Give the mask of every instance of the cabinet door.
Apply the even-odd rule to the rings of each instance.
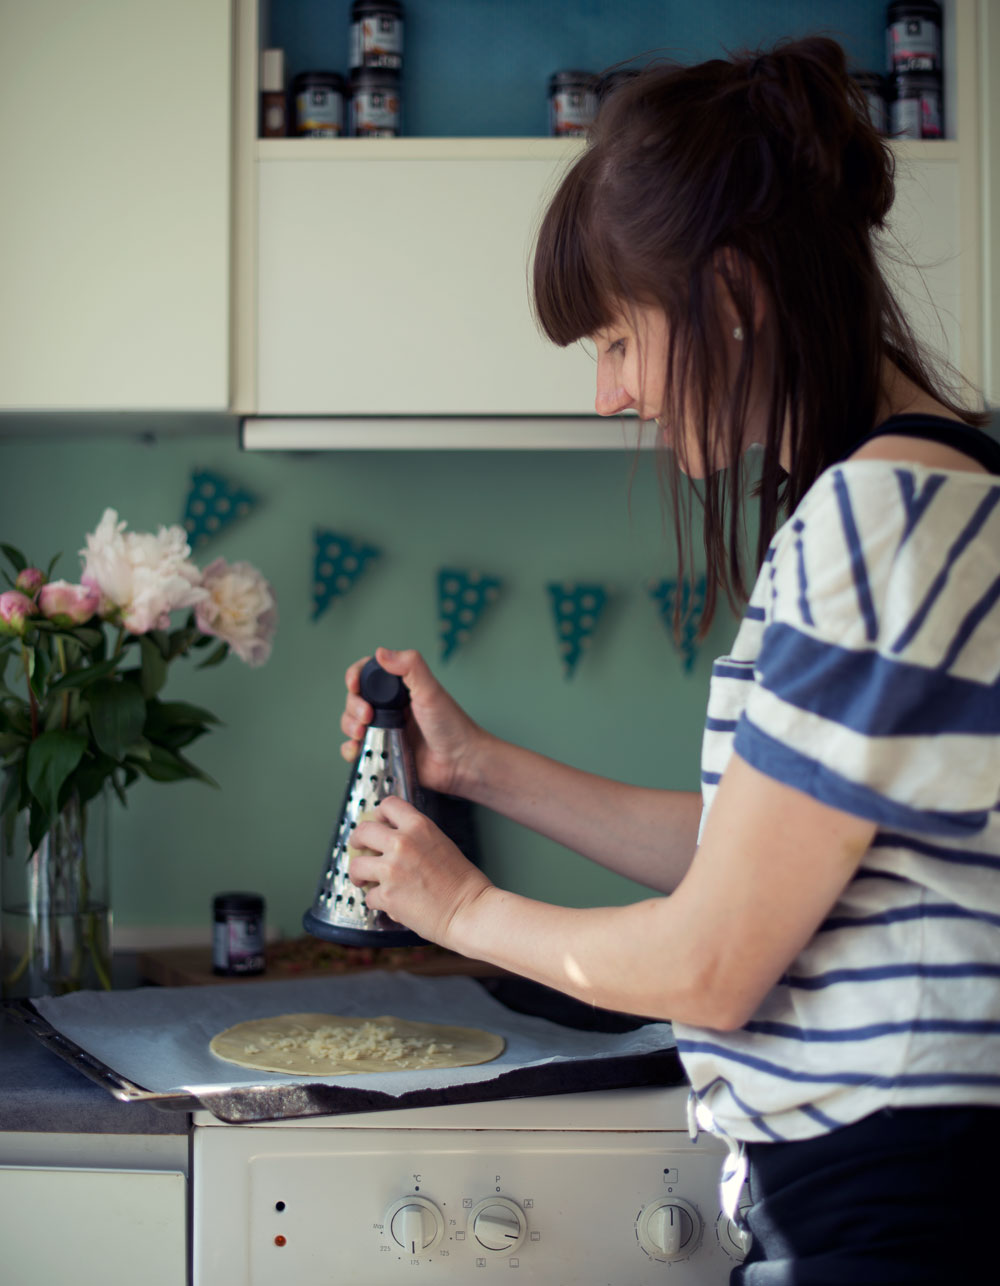
[[[183,1286],[187,1279],[186,1180],[181,1173],[144,1171],[0,1166],[0,1278],[6,1286],[54,1286],[62,1281],[87,1286]]]
[[[890,217],[889,235],[883,238],[883,266],[900,303],[919,339],[961,371],[970,363],[978,336],[966,334],[963,326],[962,257],[976,254],[975,246],[960,246],[960,189],[957,159],[945,155],[938,159],[925,155],[918,157],[903,155],[897,160],[895,201]]]
[[[380,159],[376,156],[339,159],[266,159],[259,162],[258,415],[484,415],[593,414],[595,364],[578,345],[562,351],[538,334],[531,313],[528,274],[530,246],[547,193],[552,189],[566,160],[493,158]]]
[[[0,273],[4,307],[0,313],[0,407],[8,410],[225,409],[228,399],[231,0],[32,0],[0,5],[0,163],[4,191],[0,207]]]

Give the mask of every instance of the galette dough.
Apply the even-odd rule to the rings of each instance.
[[[482,1029],[405,1020],[386,1015],[374,1018],[347,1017],[328,1014],[297,1013],[245,1021],[223,1030],[210,1041],[210,1051],[220,1058],[245,1068],[289,1074],[327,1076],[469,1066],[490,1062],[504,1052],[505,1038]]]

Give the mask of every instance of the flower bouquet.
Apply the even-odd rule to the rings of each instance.
[[[54,563],[44,573],[11,545],[0,545],[9,568],[7,591],[0,593],[0,759],[5,777],[0,808],[4,995],[65,991],[93,983],[110,986],[110,911],[106,886],[107,858],[93,852],[91,812],[104,806],[109,787],[125,804],[127,787],[141,777],[162,782],[193,778],[216,784],[186,756],[187,748],[219,721],[202,707],[161,698],[171,662],[190,656],[200,668],[220,663],[233,651],[250,666],[262,665],[270,654],[277,616],[273,590],[251,565],[215,560],[202,571],[193,563],[184,530],[177,525],[151,533],[130,532],[109,508],[81,551],[83,568],[79,583],[51,579]],[[187,612],[177,625],[174,613]]]

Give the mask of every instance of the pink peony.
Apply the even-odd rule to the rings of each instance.
[[[45,575],[40,569],[32,567],[26,567],[17,576],[15,588],[30,597],[34,598],[45,583]]]
[[[32,598],[17,590],[0,592],[0,634],[23,636],[27,627],[27,618],[38,614],[38,608]]]
[[[43,585],[38,597],[38,604],[44,616],[59,626],[70,627],[84,623],[97,613],[101,604],[101,595],[99,590],[83,585],[74,585],[62,579]]]
[[[126,532],[126,522],[120,522],[116,511],[107,508],[95,532],[88,534],[86,549],[79,551],[85,560],[81,584],[101,594],[101,615],[120,622],[132,633],[143,634],[154,628],[168,629],[172,610],[195,606],[208,596],[200,586],[201,573],[191,560],[186,535],[181,527],[160,528],[158,534]]]
[[[225,641],[239,657],[252,667],[262,665],[269,657],[277,621],[276,599],[270,585],[254,567],[244,562],[228,564],[220,557],[204,570],[202,584],[207,596],[195,606],[196,624],[201,631]]]

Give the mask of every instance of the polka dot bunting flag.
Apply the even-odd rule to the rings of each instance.
[[[192,473],[190,487],[186,501],[183,525],[193,552],[199,548],[235,521],[249,514],[259,503],[257,496],[212,471],[197,470]]]
[[[683,658],[683,667],[686,672],[692,671],[696,657],[696,636],[705,603],[706,589],[706,577],[698,577],[693,586],[686,582],[683,587],[681,604],[682,620],[680,643],[675,639],[673,619],[678,591],[678,582],[674,580],[652,581],[648,587],[650,595],[658,607],[661,618],[670,635],[671,639],[679,649]]]
[[[439,626],[441,638],[441,658],[446,661],[468,638],[487,606],[499,597],[502,585],[498,578],[471,571],[454,568],[441,568],[437,577]]]
[[[564,663],[565,677],[572,677],[585,649],[588,645],[607,602],[607,593],[601,585],[550,583],[547,588],[550,594],[559,648]]]
[[[328,530],[318,529],[315,533],[315,551],[313,589],[313,620],[317,619],[329,606],[334,599],[347,593],[361,575],[370,561],[381,554],[381,550],[373,546],[357,542],[342,534]]]

